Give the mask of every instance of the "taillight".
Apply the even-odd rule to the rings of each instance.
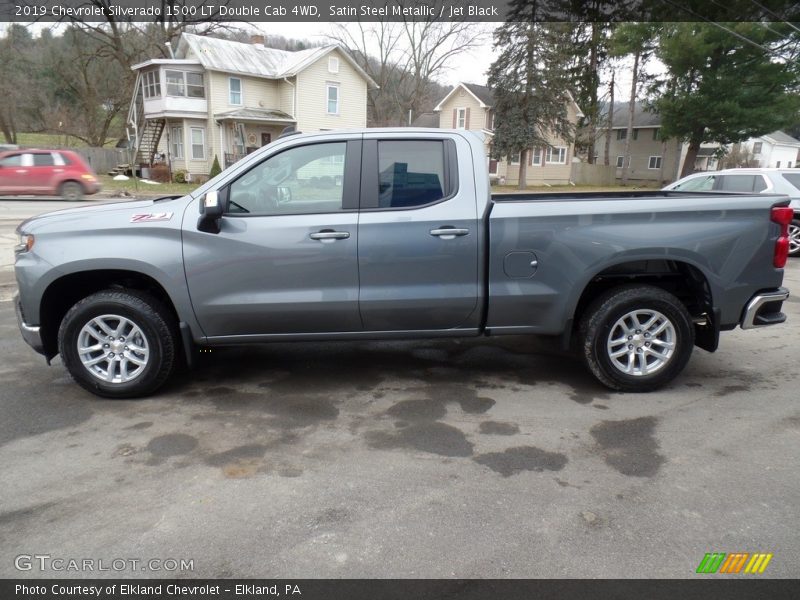
[[[788,227],[793,218],[793,209],[790,207],[773,207],[771,210],[771,221],[780,225],[780,233],[775,245],[773,264],[775,268],[784,268],[787,262],[789,250]]]

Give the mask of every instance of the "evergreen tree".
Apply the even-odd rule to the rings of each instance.
[[[681,177],[691,172],[702,141],[730,145],[789,126],[797,122],[800,105],[798,70],[798,33],[787,23],[731,23],[663,23],[656,55],[666,66],[666,73],[651,89],[653,107],[661,116],[663,137],[675,137],[688,142],[689,146]]]
[[[514,0],[510,20],[494,31],[494,44],[500,55],[490,67],[488,82],[494,94],[495,128],[492,143],[494,157],[520,156],[519,188],[525,190],[528,152],[534,147],[546,147],[554,137],[569,141],[573,140],[574,128],[568,117],[568,103],[570,98],[567,87],[566,66],[568,61],[569,25],[562,23],[535,23],[535,4],[522,0]]]

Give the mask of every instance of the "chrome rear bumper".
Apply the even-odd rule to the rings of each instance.
[[[780,311],[781,305],[789,296],[789,290],[785,288],[778,288],[777,290],[766,292],[762,292],[752,297],[745,308],[740,323],[741,329],[748,329],[765,326],[783,323],[786,319],[786,315]]]

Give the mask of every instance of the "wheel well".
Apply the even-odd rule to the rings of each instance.
[[[577,325],[586,309],[596,297],[608,290],[619,285],[633,283],[643,283],[664,289],[677,297],[686,307],[692,317],[698,318],[705,315],[708,320],[713,318],[713,305],[711,291],[706,278],[702,272],[692,265],[678,261],[659,259],[627,262],[612,266],[597,274],[585,288],[577,304],[573,321]]]
[[[146,292],[158,299],[169,309],[177,324],[179,319],[172,300],[161,285],[153,278],[137,272],[120,270],[96,270],[65,275],[50,284],[43,294],[40,306],[40,321],[42,340],[46,356],[49,358],[58,354],[58,330],[64,316],[71,307],[82,299],[96,292],[109,288],[126,289],[134,289]]]

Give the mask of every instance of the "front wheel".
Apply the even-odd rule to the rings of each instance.
[[[789,246],[789,256],[795,257],[800,256],[800,219],[793,219],[788,228]]]
[[[154,392],[166,381],[174,367],[177,341],[173,319],[167,309],[155,298],[137,291],[106,290],[94,294],[80,301],[69,310],[62,321],[58,336],[59,349],[64,365],[78,384],[97,395],[110,398],[129,398],[143,396]]]
[[[688,311],[680,300],[663,289],[647,285],[630,285],[612,289],[597,298],[582,316],[579,330],[582,354],[590,370],[599,381],[611,389],[629,392],[648,392],[665,385],[681,372],[690,358],[694,344],[694,328]]]

